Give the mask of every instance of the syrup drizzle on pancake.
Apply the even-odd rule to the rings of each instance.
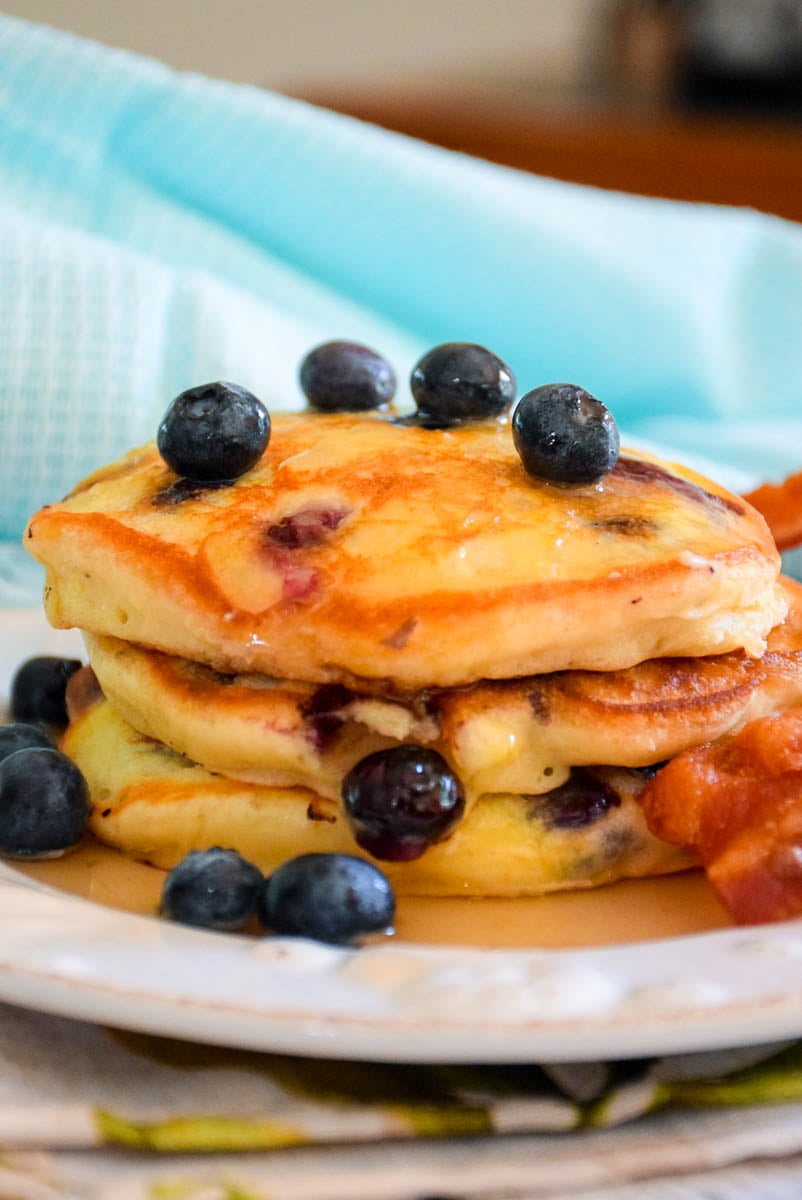
[[[442,431],[396,426],[374,416],[276,414],[269,448],[257,464],[229,487],[178,483],[151,445],[136,450],[82,483],[68,502],[43,510],[32,519],[29,549],[49,567],[47,608],[51,621],[117,637],[233,672],[254,672],[397,694],[566,669],[616,670],[665,654],[700,656],[741,648],[754,656],[764,652],[767,632],[784,616],[785,602],[776,580],[780,562],[759,515],[715,484],[679,467],[629,455],[601,483],[568,488],[530,478],[523,469],[505,422],[482,422]]]
[[[211,481],[203,481],[184,478],[178,478],[173,482],[159,489],[152,498],[151,502],[154,507],[173,507],[201,497],[207,492],[232,487],[235,480]]]
[[[741,517],[746,511],[745,506],[731,496],[715,494],[692,482],[678,475],[673,474],[654,462],[638,459],[620,458],[611,475],[662,484],[684,498],[699,503],[708,510],[715,513],[723,508]]]

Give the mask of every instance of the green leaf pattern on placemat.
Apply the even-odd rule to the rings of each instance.
[[[566,1132],[572,1129],[611,1127],[668,1106],[719,1107],[778,1103],[802,1099],[802,1042],[630,1062],[524,1066],[418,1066],[330,1061],[223,1050],[114,1031],[112,1036],[120,1054],[183,1070],[191,1093],[193,1074],[208,1081],[209,1069],[242,1072],[244,1079],[258,1077],[269,1086],[269,1100],[261,1114],[228,1113],[223,1099],[219,1108],[145,1116],[131,1100],[117,1109],[105,1108],[93,1111],[97,1142],[164,1152],[218,1152],[256,1150],[333,1142],[409,1138],[467,1137],[510,1132]]]

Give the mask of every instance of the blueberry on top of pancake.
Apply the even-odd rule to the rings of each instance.
[[[299,381],[310,408],[318,412],[360,412],[386,408],[395,395],[396,379],[393,369],[384,358],[371,349],[360,344],[344,341],[330,341],[314,347],[302,360],[299,370]]]
[[[412,369],[410,387],[417,409],[416,419],[425,428],[446,428],[468,421],[500,416],[507,412],[515,397],[516,387],[515,377],[507,364],[486,348],[473,343],[453,342],[440,345],[427,352]]]
[[[602,403],[583,389],[571,384],[551,384],[529,391],[521,400],[515,411],[512,422],[513,439],[525,469],[533,476],[564,484],[592,483],[601,479],[612,470],[618,459],[620,448],[619,434],[614,418]]]
[[[270,419],[266,409],[252,393],[238,385],[219,381],[190,389],[180,394],[170,405],[159,427],[157,441],[160,455],[179,476],[196,481],[218,482],[234,479],[248,471],[266,450],[270,435]]]

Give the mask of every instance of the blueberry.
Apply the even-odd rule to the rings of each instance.
[[[393,398],[396,387],[396,377],[389,363],[377,353],[365,346],[345,341],[331,341],[320,345],[311,350],[302,361],[299,373],[300,385],[312,409],[321,412],[357,412],[373,410],[387,405]]]
[[[308,853],[292,859],[282,865],[267,879],[262,896],[262,916],[265,926],[273,933],[306,937],[333,944],[347,943],[365,934],[386,930],[392,923],[395,912],[395,899],[391,886],[381,871],[363,859],[345,854]]]
[[[421,358],[412,371],[410,385],[421,423],[444,427],[465,421],[497,417],[508,409],[515,397],[516,385],[514,374],[503,361],[484,347],[471,343],[454,342],[436,346]]]
[[[343,803],[357,843],[376,858],[392,861],[409,861],[420,856],[430,844],[443,838],[463,815],[465,800],[460,782],[438,752],[416,745],[403,745],[371,754],[356,764],[346,776],[342,786]]]
[[[621,797],[613,788],[582,768],[575,768],[564,784],[548,793],[534,798],[531,815],[542,820],[548,828],[567,830],[581,829],[595,823],[621,804]]]
[[[91,808],[87,784],[78,768],[64,755],[54,749],[29,748],[18,750],[0,762],[0,855],[12,858],[38,858],[55,857],[78,843],[86,830]]]
[[[602,403],[583,389],[573,384],[549,384],[530,391],[519,402],[512,419],[513,439],[525,469],[532,476],[557,483],[584,484],[596,482],[612,471],[617,461],[620,447],[617,425],[611,413]]]
[[[170,405],[158,430],[157,443],[159,451],[167,465],[180,476],[198,481],[223,481],[238,478],[251,468],[259,459],[268,445],[271,428],[269,415],[260,401],[247,390],[235,384],[224,382],[215,382],[190,389],[180,394]]]
[[[244,928],[256,911],[264,879],[260,871],[236,851],[219,847],[200,851],[191,851],[168,875],[163,886],[161,901],[161,909],[164,916],[181,923],[216,930],[232,931]]]
[[[68,722],[65,696],[68,680],[82,665],[79,660],[50,656],[40,656],[26,660],[18,669],[11,683],[10,710],[13,721],[65,727]]]
[[[38,725],[26,723],[15,723],[0,727],[0,762],[21,749],[55,749],[54,743],[45,731]]]

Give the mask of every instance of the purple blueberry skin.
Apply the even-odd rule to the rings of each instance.
[[[269,931],[276,934],[305,937],[330,944],[348,944],[368,934],[389,930],[395,915],[395,897],[390,884],[380,870],[365,860],[346,854],[309,853],[291,859],[276,870],[266,881],[262,894],[261,911],[263,923]]]
[[[522,397],[513,414],[512,421],[513,440],[525,470],[530,476],[559,484],[588,484],[597,482],[615,468],[620,449],[619,432],[613,416],[601,402],[582,388],[572,384],[549,384],[532,390]]]
[[[67,757],[55,749],[28,748],[18,750],[0,762],[0,855],[9,858],[30,859],[54,857],[78,844],[85,833],[91,811],[88,787],[80,771]]]
[[[299,382],[310,408],[320,413],[347,412],[362,412],[386,407],[392,401],[396,387],[396,377],[390,364],[376,352],[361,344],[344,341],[330,341],[313,348],[302,361],[299,372]]]
[[[22,663],[13,678],[10,691],[10,711],[13,720],[18,723],[29,723],[64,728],[68,722],[66,703],[66,689],[70,678],[82,665],[79,660],[52,656],[36,656]]]
[[[191,851],[168,874],[162,889],[161,910],[164,916],[179,923],[220,931],[242,930],[256,913],[264,878],[256,866],[244,858],[235,850],[214,847],[203,851]]]
[[[369,755],[354,766],[343,781],[342,792],[344,807],[357,843],[376,858],[388,861],[410,861],[420,856],[428,846],[446,836],[462,816],[466,803],[460,782],[437,751],[415,745],[403,745]]]
[[[56,749],[53,741],[41,726],[30,723],[14,723],[0,727],[0,763],[21,749]]]
[[[612,810],[620,806],[621,798],[613,788],[582,768],[575,768],[566,782],[550,792],[533,798],[533,812],[550,828],[565,830],[574,830],[588,827],[604,817]]]
[[[516,383],[513,373],[503,361],[484,347],[471,343],[453,342],[436,346],[421,358],[411,372],[410,385],[421,423],[436,427],[446,427],[470,420],[480,420],[498,417],[508,410],[515,397]]]
[[[159,427],[157,438],[158,449],[166,464],[181,477],[197,481],[225,481],[239,478],[257,462],[268,446],[271,429],[269,414],[260,401],[251,393],[239,385],[222,381],[217,381],[190,389],[180,394],[170,405]]]

